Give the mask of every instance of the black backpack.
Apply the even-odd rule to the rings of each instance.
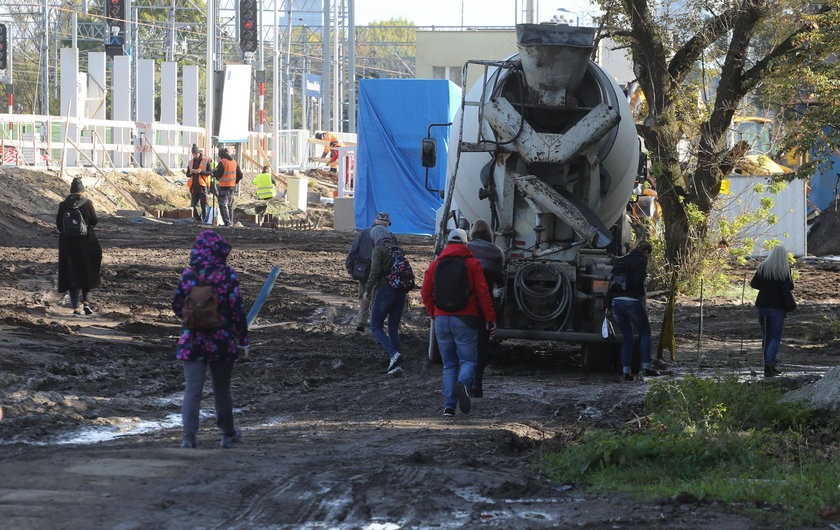
[[[62,234],[66,236],[73,237],[86,236],[88,231],[87,225],[79,208],[68,208],[65,212],[62,221]]]
[[[468,276],[464,256],[450,256],[439,260],[435,269],[433,295],[435,305],[440,309],[447,312],[456,312],[464,309],[468,305],[470,294]]]

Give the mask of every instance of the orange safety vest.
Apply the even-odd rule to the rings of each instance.
[[[197,175],[198,181],[199,186],[204,187],[209,187],[210,183],[210,175]],[[201,172],[207,171],[207,167],[209,163],[209,159],[203,157],[199,164],[198,171]],[[193,180],[193,175],[187,180],[187,186],[191,191]],[[188,170],[192,168],[193,164],[193,160],[191,160],[188,166]]]
[[[237,163],[233,160],[222,158],[221,161],[224,171],[219,181],[219,187],[234,187],[236,184],[236,177]]]

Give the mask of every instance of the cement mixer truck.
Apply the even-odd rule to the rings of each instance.
[[[437,253],[442,250],[448,231],[456,227],[467,228],[478,219],[485,219],[495,231],[495,243],[505,254],[505,284],[493,294],[498,309],[496,337],[562,341],[582,344],[586,369],[608,370],[611,356],[617,351],[617,338],[602,339],[601,332],[609,277],[615,257],[628,251],[630,230],[625,211],[643,167],[631,110],[622,89],[596,64],[590,60],[596,29],[552,24],[523,24],[516,26],[519,54],[501,61],[468,61],[465,69],[483,68],[482,79],[466,92],[451,127],[447,173],[443,208],[438,212]],[[424,166],[432,165],[436,147],[426,139],[423,146]],[[433,335],[429,344],[429,359],[439,359]]]

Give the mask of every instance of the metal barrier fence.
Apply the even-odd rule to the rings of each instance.
[[[167,124],[36,115],[0,114],[0,166],[71,167],[95,167],[101,169],[145,168],[176,173],[188,163],[192,144],[204,145],[204,128]],[[266,165],[276,171],[304,171],[317,165],[308,161],[311,156],[320,156],[321,147],[308,142],[311,132],[304,130],[280,130],[279,135],[279,166],[274,168],[273,137],[271,133],[252,132],[247,142],[242,145],[242,171],[248,174],[257,174]],[[342,156],[344,181],[351,183],[355,180],[355,149]],[[67,130],[78,129],[78,141],[73,140]],[[355,142],[355,135],[342,135],[349,137]]]

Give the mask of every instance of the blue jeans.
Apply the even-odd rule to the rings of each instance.
[[[776,362],[776,358],[780,345],[784,325],[785,313],[783,309],[775,308],[764,308],[758,307],[759,322],[763,333],[763,341],[764,365],[767,367],[775,367]]]
[[[471,390],[473,381],[477,355],[478,330],[470,327],[457,316],[441,315],[434,318],[435,333],[443,363],[443,392],[445,400],[444,407],[454,409],[458,402],[456,394],[456,386],[459,382]]]
[[[623,336],[623,340],[620,354],[623,373],[631,373],[631,365],[634,337],[634,326],[638,332],[640,339],[640,348],[642,369],[650,368],[651,352],[651,329],[645,305],[642,300],[635,299],[631,300],[613,299],[612,304],[612,314]]]
[[[372,333],[390,356],[400,350],[399,326],[406,297],[406,293],[395,289],[387,285],[381,285],[376,289],[373,303],[371,307],[371,314],[370,327]],[[383,329],[383,324],[387,315],[388,321],[388,336]]]

